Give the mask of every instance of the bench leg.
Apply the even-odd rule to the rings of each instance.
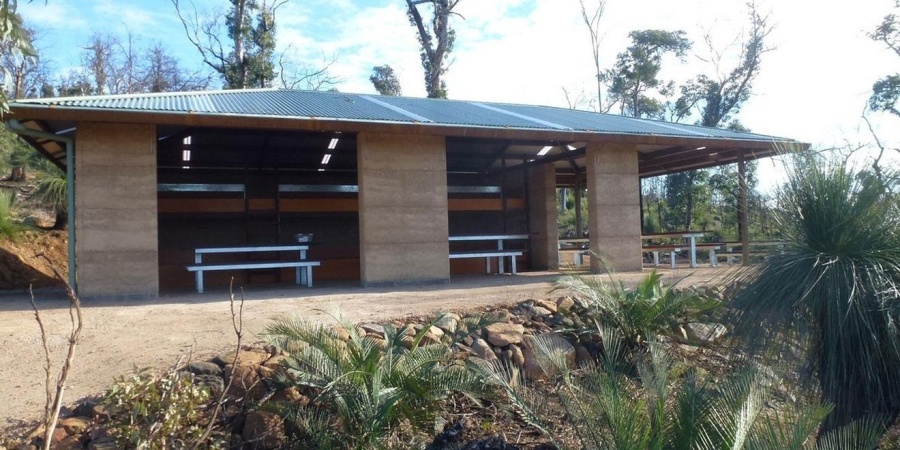
[[[501,255],[499,258],[498,256],[498,274],[503,274],[505,271],[504,263],[504,259]]]
[[[716,254],[715,249],[710,249],[709,254],[711,267],[717,267],[717,258]]]
[[[676,259],[675,257],[676,253],[677,252],[674,251],[670,252],[670,267],[673,269],[677,268],[676,267]]]
[[[308,288],[312,288],[313,287],[312,266],[306,266],[305,268],[305,272],[306,284]]]
[[[303,267],[297,267],[296,270],[296,284],[299,285],[306,284],[307,282],[308,275],[306,269],[305,271]]]
[[[516,261],[516,257],[511,255],[510,257],[511,259],[511,273],[512,275],[516,275],[517,271],[517,267],[516,266],[517,262]]]
[[[491,261],[490,257],[485,257],[486,270],[486,274],[490,274],[491,272]]]
[[[201,270],[197,270],[195,274],[197,292],[202,294],[204,292],[203,285],[204,285],[203,278],[203,271]]]
[[[657,267],[659,266],[659,251],[655,251],[653,252],[654,262],[654,266]]]

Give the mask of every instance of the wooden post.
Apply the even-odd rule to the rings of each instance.
[[[739,152],[738,164],[739,186],[738,226],[739,239],[741,243],[742,261],[742,265],[747,265],[749,262],[749,256],[750,252],[749,245],[749,241],[747,209],[747,183],[746,164],[743,151]]]
[[[583,178],[579,170],[576,167],[575,180],[575,197],[574,195],[575,204],[576,239],[580,239],[583,238],[583,216],[582,205],[583,189],[582,180]]]

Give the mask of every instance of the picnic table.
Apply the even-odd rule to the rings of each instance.
[[[296,281],[297,285],[306,284],[308,288],[313,286],[312,267],[320,266],[320,262],[305,260],[309,246],[305,245],[272,245],[268,246],[218,247],[210,248],[195,248],[195,264],[187,266],[187,270],[195,272],[197,293],[204,293],[204,283],[203,272],[208,271],[252,269],[267,269],[291,267],[296,269]],[[276,253],[285,252],[296,252],[299,258],[294,260],[254,261],[246,261],[215,263],[203,263],[203,255],[211,254],[259,253],[262,252]]]
[[[690,254],[690,261],[691,267],[695,268],[698,267],[697,263],[696,252],[698,246],[697,239],[704,236],[704,232],[683,231],[681,232],[658,233],[642,235],[640,239],[647,241],[651,241],[655,239],[677,239],[679,238],[687,240]],[[644,247],[645,251],[654,251],[645,249],[649,248],[653,247]]]
[[[482,235],[452,236],[448,237],[450,242],[491,241],[496,241],[496,249],[475,250],[460,252],[452,252],[448,255],[450,259],[468,258],[485,258],[486,268],[486,273],[491,273],[491,268],[490,259],[496,257],[498,261],[498,273],[504,273],[504,258],[509,257],[511,264],[511,274],[516,275],[516,257],[520,256],[524,253],[519,250],[508,250],[504,249],[504,241],[515,240],[526,240],[531,237],[526,234],[517,234],[513,235]]]

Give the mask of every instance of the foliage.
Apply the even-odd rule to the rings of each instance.
[[[664,105],[656,99],[647,95],[652,88],[664,94],[671,93],[674,83],[665,83],[658,78],[664,56],[669,53],[682,59],[691,45],[684,31],[640,30],[629,33],[632,44],[623,52],[618,54],[615,66],[604,75],[610,83],[609,91],[610,101],[621,104],[623,115],[635,117],[659,117],[664,109]]]
[[[818,445],[811,438],[831,408],[820,405],[787,405],[780,411],[769,411],[766,405],[770,398],[771,381],[751,367],[720,379],[700,380],[695,371],[690,370],[678,379],[672,380],[672,362],[659,343],[649,342],[649,353],[631,361],[637,365],[639,375],[636,379],[626,375],[619,364],[622,360],[620,338],[614,330],[600,328],[604,341],[604,354],[599,363],[573,370],[566,364],[562,346],[554,345],[554,335],[539,335],[534,338],[536,354],[543,366],[552,366],[559,375],[557,395],[583,449],[632,450],[700,449],[705,450],[870,449],[878,442],[880,428],[873,422],[859,422],[823,436]],[[508,396],[510,403],[524,419],[550,438],[543,402],[513,368],[484,364],[484,369]]]
[[[48,207],[52,208],[56,214],[56,222],[53,228],[65,228],[67,220],[68,208],[68,199],[67,195],[68,189],[67,178],[66,173],[59,169],[54,167],[51,172],[43,172],[37,177],[35,190],[34,194],[39,201]]]
[[[585,310],[586,318],[601,326],[613,329],[617,334],[621,335],[626,351],[630,351],[646,349],[649,341],[660,335],[674,335],[680,326],[690,322],[695,322],[717,310],[720,306],[720,302],[712,293],[694,288],[680,289],[663,284],[661,274],[653,270],[633,288],[626,287],[623,281],[610,279],[607,283],[597,277],[570,274],[562,276],[557,282],[557,289],[571,290],[576,293]]]
[[[783,253],[769,256],[766,264],[747,273],[749,285],[737,295],[733,304],[739,314],[736,319],[754,349],[767,347],[774,342],[783,341],[787,333],[811,341],[807,371],[816,375],[809,382],[817,382],[824,398],[836,406],[827,427],[843,425],[859,418],[874,415],[890,420],[900,409],[900,327],[900,204],[897,199],[898,178],[896,173],[854,172],[841,163],[824,163],[805,156],[797,159],[789,173],[789,181],[778,194],[779,207],[776,213],[776,224],[789,244]]]
[[[681,87],[681,95],[673,106],[673,118],[678,121],[691,115],[695,108],[699,113],[698,125],[713,127],[723,127],[750,97],[752,86],[761,68],[762,55],[773,49],[764,44],[772,29],[767,17],[760,14],[755,3],[748,3],[750,22],[750,32],[743,38],[737,65],[729,71],[719,71],[724,64],[722,60],[722,52],[716,51],[709,36],[706,38],[710,51],[712,65],[720,72],[711,77],[703,73]]]
[[[439,404],[456,392],[476,397],[485,394],[485,385],[467,363],[454,358],[451,348],[457,339],[490,323],[490,318],[463,319],[452,337],[422,345],[430,325],[415,333],[408,328],[398,329],[384,324],[384,339],[367,336],[339,314],[334,315],[340,324],[336,327],[328,327],[297,318],[277,320],[265,330],[265,339],[290,354],[283,364],[282,383],[304,389],[313,389],[316,393],[309,406],[286,406],[282,414],[301,434],[317,438],[321,447],[335,446],[339,448],[372,448],[392,434],[401,423],[407,423],[417,430],[431,429],[438,417]],[[341,337],[341,333],[350,337],[346,342]]]
[[[14,205],[15,197],[13,193],[4,190],[0,190],[0,240],[5,239],[16,240],[23,229],[22,225],[16,222],[13,216],[14,210]]]
[[[422,50],[420,54],[425,74],[426,90],[429,98],[447,98],[447,91],[446,84],[442,78],[449,66],[448,57],[452,51],[456,35],[450,24],[450,18],[459,0],[406,0],[407,6],[407,15],[410,22],[417,30],[417,37]],[[417,5],[424,4],[431,4],[433,13],[430,26],[425,23]]]
[[[390,65],[374,66],[372,74],[369,79],[380,95],[395,96],[402,96],[402,89],[393,69]]]
[[[873,86],[873,93],[869,100],[869,106],[872,110],[888,112],[900,117],[900,110],[896,104],[900,98],[900,74],[888,75],[877,81]],[[881,24],[869,35],[871,39],[883,43],[898,56],[900,56],[900,16],[896,13],[892,13],[885,16]],[[900,1],[895,1],[895,9],[900,10]]]
[[[140,371],[128,378],[121,377],[105,395],[103,404],[110,413],[107,430],[123,448],[167,449],[188,448],[191,444],[201,438],[205,429],[205,414],[210,398],[209,390],[205,385],[195,382],[190,374],[172,369],[161,375],[154,375],[145,370]],[[210,448],[222,447],[221,443],[209,441]]]
[[[35,54],[30,38],[17,13],[18,0],[0,0],[0,45],[7,57],[16,58],[33,58]],[[2,89],[0,89],[0,117],[7,111],[7,93],[12,91],[12,80],[8,71],[4,69],[2,73]]]

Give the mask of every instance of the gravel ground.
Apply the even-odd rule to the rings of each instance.
[[[230,348],[234,342],[227,290],[214,290],[203,294],[184,293],[151,300],[86,300],[83,307],[84,327],[65,395],[66,403],[104,391],[117,376],[131,373],[134,367],[162,368],[174,364],[180,357],[206,358]],[[337,307],[352,321],[377,321],[442,311],[457,311],[516,302],[530,298],[555,298],[563,293],[550,293],[556,272],[530,272],[512,276],[478,276],[453,278],[449,285],[390,288],[363,288],[349,284],[323,284],[310,290],[294,286],[254,286],[246,292],[243,316],[245,344],[259,340],[259,335],[272,318],[299,314],[313,320],[333,321],[327,313]],[[0,431],[39,418],[44,402],[44,361],[39,330],[26,294],[0,294],[0,411]],[[55,367],[60,366],[64,358],[70,327],[68,301],[56,290],[35,293],[47,333]],[[672,280],[688,277],[681,284],[707,284],[725,273],[727,269],[700,268],[695,270],[662,271]],[[627,282],[635,282],[642,274],[625,274],[620,277]]]

